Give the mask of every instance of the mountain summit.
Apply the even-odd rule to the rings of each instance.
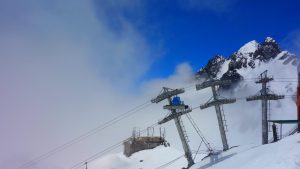
[[[268,64],[272,60],[284,60],[283,64],[291,63],[296,66],[299,62],[295,55],[281,49],[278,43],[271,37],[267,37],[263,42],[259,43],[257,41],[253,40],[247,43],[241,47],[238,51],[233,53],[232,55],[227,58],[221,55],[218,55],[210,59],[206,65],[196,73],[196,77],[199,78],[210,79],[219,78],[225,80],[231,80],[234,82],[239,82],[243,77],[240,72],[246,69],[256,69],[259,65],[264,64]]]

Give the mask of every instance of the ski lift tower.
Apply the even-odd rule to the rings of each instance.
[[[219,98],[219,94],[217,92],[217,86],[231,84],[231,81],[229,80],[225,80],[211,79],[200,84],[196,84],[196,90],[199,90],[210,87],[212,88],[213,97],[213,100],[204,104],[200,106],[200,109],[204,109],[209,107],[214,106],[216,111],[218,122],[219,128],[223,146],[223,151],[225,151],[229,149],[229,148],[225,131],[225,120],[224,111],[222,114],[222,111],[221,106],[224,104],[230,104],[236,102],[236,99],[228,99],[224,98],[224,99]]]
[[[258,95],[251,96],[246,98],[246,101],[250,101],[261,100],[262,102],[262,144],[267,144],[268,142],[268,101],[271,100],[275,100],[284,99],[284,95],[281,95],[273,94],[269,92],[269,88],[267,87],[267,83],[273,80],[273,77],[268,77],[267,72],[267,70],[266,70],[262,73],[261,73],[258,81],[255,82],[257,83],[261,83],[262,85],[262,89],[260,90],[260,94]]]
[[[165,105],[163,108],[171,111],[171,114],[160,121],[157,123],[160,125],[174,119],[182,144],[183,148],[185,152],[185,157],[187,158],[188,164],[188,168],[192,166],[194,162],[190,148],[188,144],[188,139],[183,123],[181,119],[181,116],[188,113],[192,111],[189,107],[183,103],[177,95],[184,93],[184,89],[183,88],[179,89],[172,89],[164,87],[161,93],[155,98],[150,101],[153,103],[158,103],[166,99],[168,100],[169,104],[170,105]]]

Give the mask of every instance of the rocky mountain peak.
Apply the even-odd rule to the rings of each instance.
[[[235,52],[226,59],[220,55],[215,56],[209,60],[206,66],[205,66],[196,73],[197,78],[198,77],[207,79],[212,78],[219,78],[224,80],[228,79],[234,82],[238,82],[244,78],[238,73],[245,70],[242,69],[254,69],[262,63],[266,64],[270,61],[274,59],[278,56],[279,59],[284,60],[283,63],[287,62],[291,62],[289,61],[296,57],[287,52],[282,52],[279,46],[275,40],[268,36],[265,40],[260,43],[254,40],[251,41],[242,46],[237,52]]]

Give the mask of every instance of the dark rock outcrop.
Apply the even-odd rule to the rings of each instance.
[[[206,66],[195,74],[199,77],[210,78],[215,78],[219,72],[221,67],[225,61],[225,58],[224,57],[220,55],[216,55],[216,56],[209,60]]]
[[[276,41],[269,37],[267,37],[263,43],[262,43],[258,49],[254,54],[254,59],[259,59],[261,61],[266,62],[273,58],[275,58],[281,51],[278,44],[277,45]]]
[[[240,75],[237,71],[238,70],[233,69],[235,70],[229,70],[225,73],[224,73],[220,79],[223,80],[231,80],[232,82],[232,84],[236,84],[238,82],[243,79],[243,76]],[[231,87],[231,85],[223,85],[222,88],[226,89]]]

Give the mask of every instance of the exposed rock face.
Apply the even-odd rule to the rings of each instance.
[[[245,69],[254,69],[261,63],[267,63],[271,60],[276,58],[278,59],[285,60],[283,64],[291,62],[294,64],[298,64],[298,60],[295,55],[292,54],[285,51],[282,51],[276,41],[270,37],[268,37],[261,43],[257,43],[259,42],[253,40],[247,43],[243,46],[236,52],[234,52],[231,56],[226,59],[222,56],[218,55],[209,60],[206,66],[205,66],[195,74],[197,78],[213,79],[218,78],[226,80],[230,80],[235,83],[237,83],[244,78],[242,77],[239,72]],[[229,88],[231,86],[222,86],[225,88]]]
[[[219,72],[221,67],[225,61],[225,58],[223,56],[219,55],[216,56],[209,60],[206,66],[197,73],[200,77],[209,78],[215,78]]]
[[[266,62],[269,61],[271,59],[276,57],[281,51],[278,44],[277,45],[276,41],[269,37],[267,37],[263,43],[259,46],[258,50],[255,51],[254,56],[255,59],[260,59],[258,60]]]
[[[237,71],[238,70],[233,69],[235,70],[229,70],[225,73],[223,75],[221,78],[221,80],[231,80],[233,83],[234,84],[238,82],[243,79],[243,76],[240,75]],[[226,88],[230,88],[231,85],[224,85],[221,87]]]
[[[254,57],[253,57],[255,52],[259,49],[260,45],[255,41],[250,41],[242,47],[236,52],[230,56],[228,60],[230,60],[228,69],[230,70],[234,70],[243,68],[247,68],[249,66],[252,68],[256,67],[255,66]]]
[[[247,68],[247,64],[248,58],[242,55],[233,54],[230,58],[231,58],[231,59],[229,63],[228,68],[230,70],[241,69],[242,67]]]

